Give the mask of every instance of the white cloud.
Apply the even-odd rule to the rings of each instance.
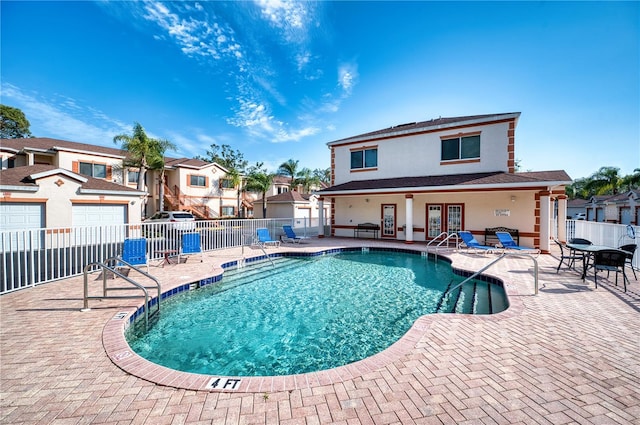
[[[338,69],[338,85],[342,88],[345,95],[348,96],[351,94],[353,88],[357,82],[358,78],[358,74],[357,65],[352,63],[340,65]]]

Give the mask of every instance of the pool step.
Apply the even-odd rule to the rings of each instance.
[[[441,299],[438,306],[437,312],[442,313],[481,314],[494,314],[505,310],[507,306],[506,295],[503,288],[498,285],[487,282],[474,280],[466,283],[452,292],[448,292],[449,288],[454,287],[455,283],[451,282],[447,290]]]

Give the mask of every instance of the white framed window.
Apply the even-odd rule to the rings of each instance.
[[[127,174],[127,182],[131,184],[135,184],[137,183],[139,178],[140,172],[136,170],[129,170]]]
[[[373,148],[364,148],[351,151],[351,160],[350,162],[351,166],[351,170],[374,168],[378,167],[378,151],[377,146]]]
[[[107,175],[107,168],[106,164],[97,164],[93,163],[79,162],[79,172],[80,174],[92,177],[105,179]]]
[[[232,206],[222,206],[221,209],[221,215],[224,216],[233,216],[235,213],[235,208]]]
[[[190,175],[189,178],[189,185],[192,186],[202,187],[206,187],[207,181],[207,180],[206,176],[198,175]]]

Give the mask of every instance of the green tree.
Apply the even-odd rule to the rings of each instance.
[[[331,178],[331,172],[330,168],[322,169],[313,169],[313,175],[318,178],[318,181],[323,183],[330,184]]]
[[[236,188],[237,194],[237,202],[236,217],[240,217],[241,208],[240,199],[241,193],[245,191],[243,186],[244,180],[243,176],[239,170],[233,169],[229,169],[225,177],[230,181],[234,188]]]
[[[220,146],[216,144],[211,144],[209,149],[206,152],[206,157],[197,156],[196,158],[209,162],[214,162],[229,170],[236,170],[241,173],[246,169],[248,162],[244,159],[244,155],[238,150],[233,150],[231,146],[224,144]]]
[[[32,137],[30,130],[30,123],[20,109],[0,104],[0,138],[5,138],[10,139]]]
[[[128,157],[124,164],[125,167],[134,167],[139,169],[139,173],[137,185],[137,190],[143,190],[147,170],[155,170],[160,171],[160,210],[164,209],[164,192],[165,162],[164,155],[167,150],[175,150],[176,146],[172,143],[163,139],[156,139],[148,137],[144,129],[137,121],[134,125],[132,135],[124,134],[116,135],[113,140],[116,144],[120,143],[122,149],[128,152]]]
[[[262,200],[263,218],[266,218],[267,202],[266,195],[273,182],[274,174],[268,173],[263,167],[263,163],[258,162],[255,166],[250,167],[248,171],[246,186],[247,190],[256,192],[262,194]]]
[[[298,184],[302,185],[304,193],[310,193],[311,187],[319,184],[320,182],[319,178],[313,174],[313,173],[310,169],[305,167],[298,173],[295,180],[295,184],[298,185]]]
[[[294,180],[297,175],[298,171],[298,167],[299,161],[297,160],[290,159],[280,165],[278,170],[278,174],[281,175],[290,177],[292,186],[294,185]]]
[[[640,188],[640,168],[634,169],[634,174],[632,174],[625,176],[621,179],[621,187],[624,191],[628,191],[634,189]]]
[[[590,195],[596,195],[617,194],[623,179],[619,176],[620,169],[616,167],[609,167],[605,166],[600,168],[597,172],[592,175],[586,185],[586,188]]]

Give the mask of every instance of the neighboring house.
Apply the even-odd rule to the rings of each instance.
[[[294,190],[275,195],[267,198],[267,218],[294,218],[297,224],[309,226],[313,223],[313,226],[317,226],[320,215],[319,208],[318,196],[313,194],[305,194],[301,193],[296,190]],[[330,211],[330,203],[323,203],[324,212],[323,217],[329,217]],[[255,213],[255,218],[262,218],[262,208],[256,208]],[[262,199],[256,201],[255,205],[261,205]]]
[[[461,230],[469,230],[483,240],[485,228],[502,226],[519,230],[520,244],[548,251],[551,237],[564,238],[567,204],[565,186],[571,183],[571,178],[563,171],[515,172],[515,132],[520,112],[436,119],[400,125],[327,143],[331,153],[332,186],[319,192],[321,206],[325,199],[331,201],[331,233],[337,236],[353,237],[358,224],[371,222],[380,226],[380,237],[404,240],[408,243],[431,240],[444,233],[451,234]],[[556,209],[558,213],[557,229],[552,228]]]
[[[88,226],[122,224],[140,224],[139,207],[146,193],[102,179],[81,175],[55,165],[38,164],[0,170],[0,230],[24,230],[44,228],[67,228],[73,226]]]
[[[586,204],[587,220],[599,222],[603,222],[623,224],[632,224],[637,225],[640,212],[640,190],[632,190],[627,192],[614,195],[604,195],[592,196]]]
[[[567,205],[567,219],[571,219],[575,218],[577,214],[586,213],[586,205],[588,201],[584,199],[577,198],[575,199],[568,200]]]
[[[49,165],[57,169],[66,170],[75,175],[93,178],[104,183],[115,184],[132,191],[136,189],[139,169],[133,168],[124,168],[123,163],[127,156],[127,152],[117,148],[111,148],[48,138],[26,138],[22,139],[0,139],[1,170],[38,165]],[[165,158],[165,190],[164,209],[169,210],[189,210],[199,218],[212,218],[234,216],[237,208],[237,189],[231,188],[225,176],[227,171],[217,164],[194,159],[180,158]],[[157,212],[160,204],[160,171],[148,171],[142,200],[135,203],[136,207],[129,203],[128,212],[121,223],[140,222],[141,218],[148,217]],[[56,211],[56,225],[65,226],[75,225],[71,208]],[[119,193],[104,193],[102,197],[102,203],[120,202]],[[46,214],[45,226],[50,227],[50,214]],[[68,198],[66,204],[70,206],[74,198]],[[42,197],[41,201],[47,203],[48,199]],[[10,202],[3,198],[2,203]],[[105,218],[110,215],[105,211]],[[137,214],[136,220],[131,218]]]

